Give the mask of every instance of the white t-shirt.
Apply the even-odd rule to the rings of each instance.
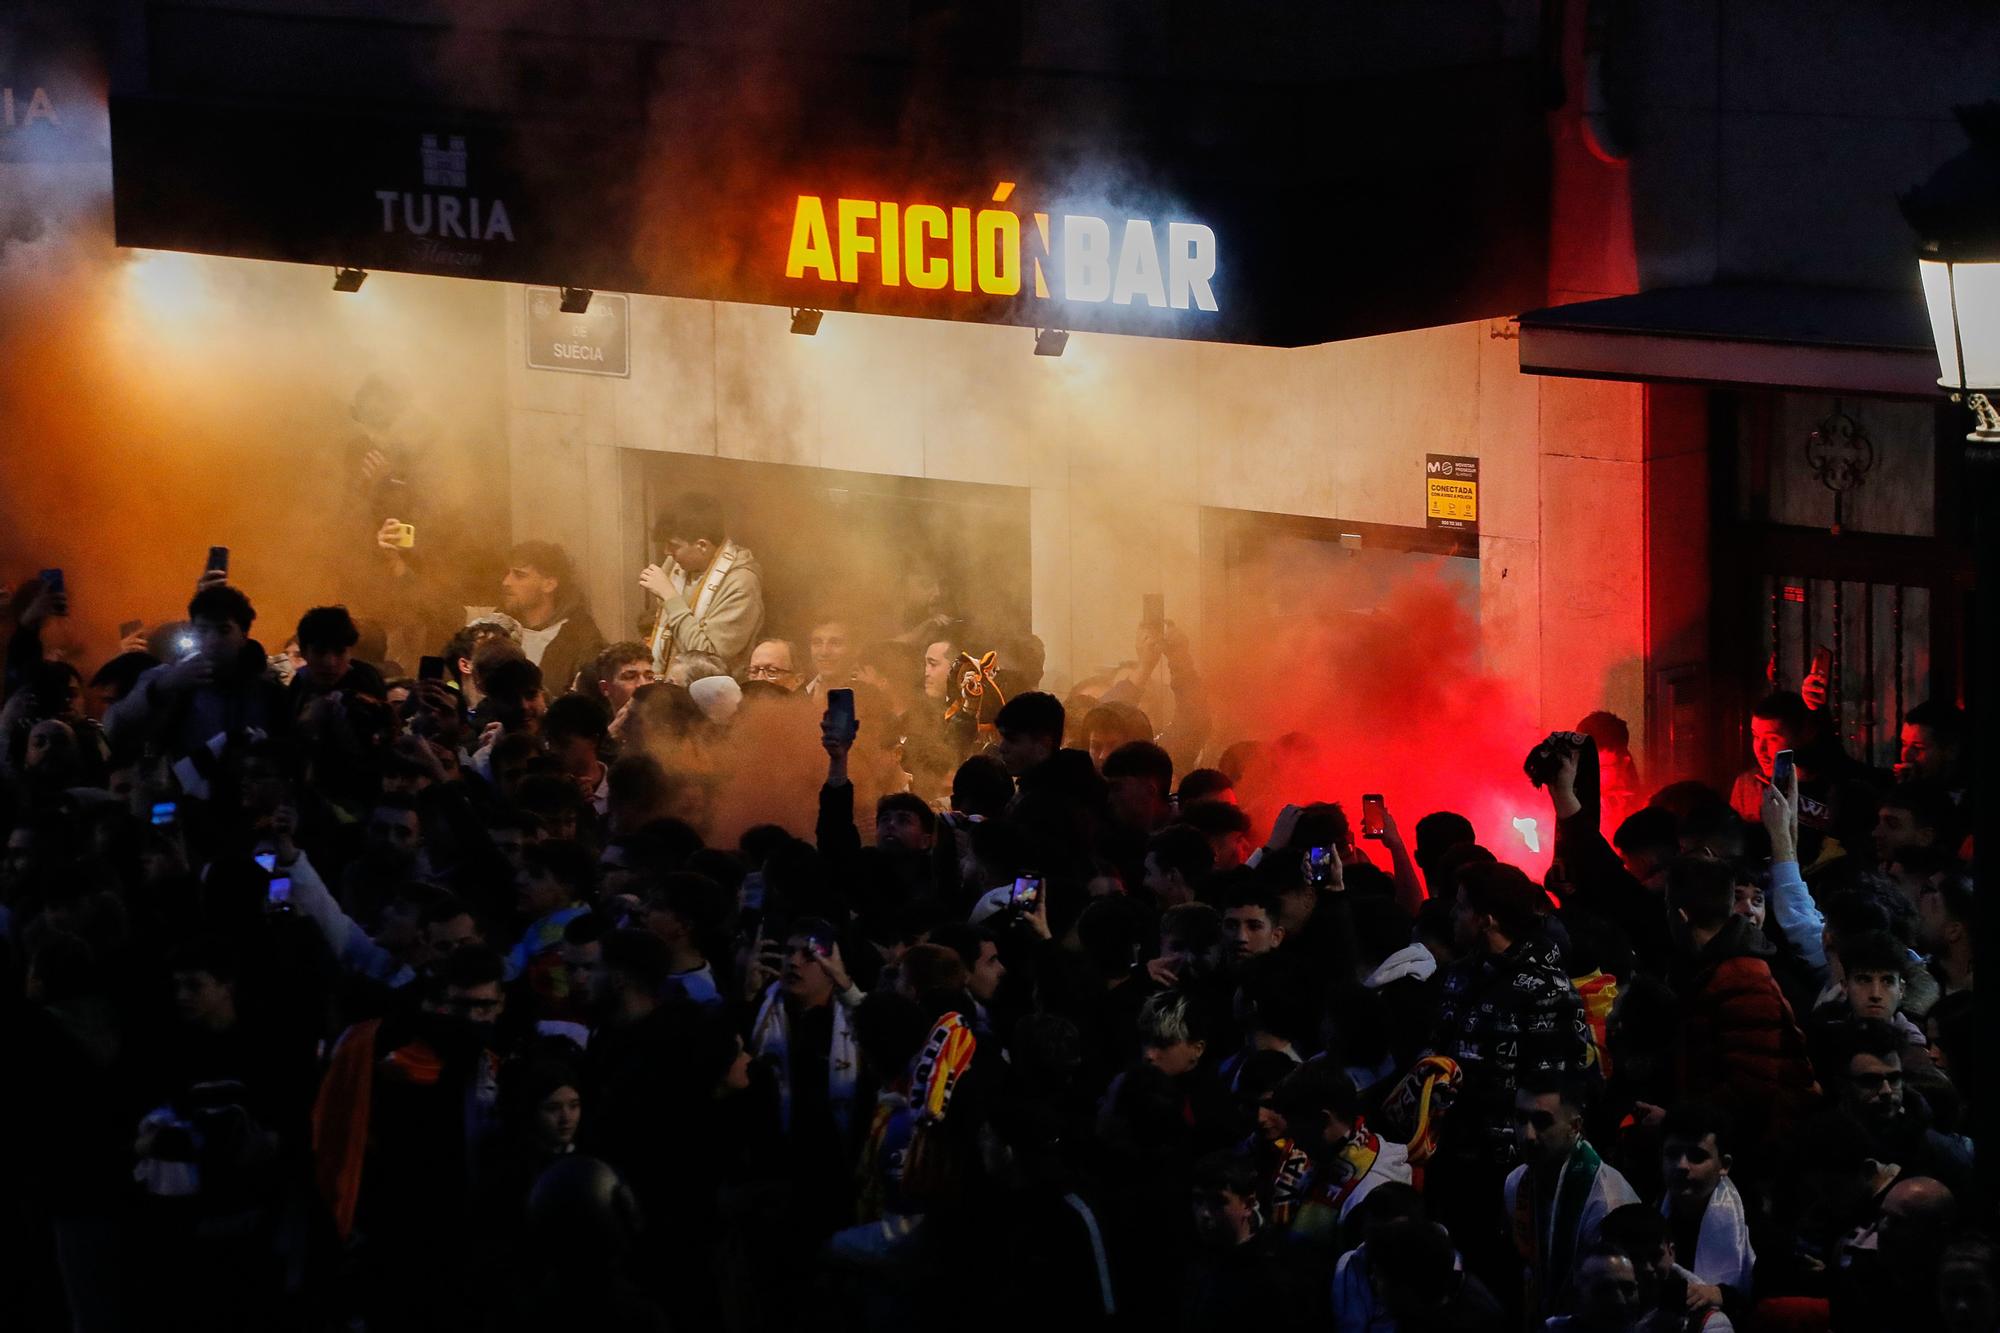
[[[523,626],[521,633],[521,646],[526,657],[540,667],[546,649],[566,623],[566,618],[541,629],[533,629]]]

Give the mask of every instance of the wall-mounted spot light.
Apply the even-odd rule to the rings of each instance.
[[[578,287],[564,286],[559,289],[560,297],[560,309],[562,313],[575,314],[583,314],[587,312],[594,293],[592,289]]]
[[[368,275],[363,268],[349,266],[336,267],[333,284],[333,289],[337,292],[353,293],[359,291]]]
[[[793,308],[791,312],[790,333],[812,337],[818,332],[823,318],[824,311],[808,308]]]
[[[1037,329],[1033,353],[1038,356],[1059,357],[1063,355],[1069,336],[1067,331],[1056,329]]]

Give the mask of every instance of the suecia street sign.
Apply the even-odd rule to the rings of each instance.
[[[629,297],[624,293],[595,292],[585,313],[571,315],[560,310],[560,291],[549,287],[528,287],[526,294],[526,333],[530,368],[624,377],[630,377]]]

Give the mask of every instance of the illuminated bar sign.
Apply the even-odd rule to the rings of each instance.
[[[1210,227],[1196,222],[1104,217],[1093,213],[1020,213],[1008,206],[1016,183],[1001,181],[981,208],[801,194],[795,199],[784,277],[850,287],[908,288],[1010,298],[1027,293],[1042,302],[1216,312],[1217,237]]]
[[[240,107],[154,93],[114,95],[111,106],[115,234],[120,245],[782,307],[1217,342],[1293,346],[1512,313],[1546,298],[1540,110],[1494,122],[1471,88],[1455,82],[1412,87],[1405,105],[1424,111],[1406,132],[1355,136],[1298,170],[1293,156],[1174,155],[1152,143],[1083,145],[1028,124],[1011,140],[972,124],[950,152],[862,151],[863,125],[830,131],[818,116],[728,156],[678,127],[676,118],[508,117],[313,104]],[[551,335],[537,349],[538,365],[605,373],[618,363],[616,343]],[[1439,140],[1417,130],[1442,122],[1478,130]],[[1467,212],[1467,196],[1500,202]]]

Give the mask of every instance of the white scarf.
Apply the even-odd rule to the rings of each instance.
[[[1755,1261],[1743,1197],[1727,1176],[1723,1176],[1709,1200],[1699,1226],[1696,1251],[1690,1262],[1683,1256],[1683,1263],[1705,1284],[1749,1290]],[[1661,1210],[1664,1215],[1670,1212],[1670,1200],[1662,1199]]]
[[[697,595],[690,605],[690,618],[697,623],[705,617],[722,580],[741,556],[741,549],[731,541],[726,541],[704,573]],[[656,675],[663,677],[673,656],[673,638],[669,630],[668,610],[663,604],[656,626],[651,647]],[[676,564],[669,576],[677,594],[685,596],[687,575]]]
[[[791,1127],[790,1017],[783,1001],[780,983],[774,981],[766,991],[753,1025],[749,1044],[752,1056],[770,1065],[778,1083],[782,1126],[788,1133]],[[836,997],[831,1002],[834,1012],[828,1060],[828,1100],[835,1123],[843,1137],[849,1131],[859,1071],[859,1053],[853,1034],[849,1008]]]
[[[1413,977],[1418,980],[1428,980],[1437,970],[1436,959],[1423,944],[1411,944],[1387,957],[1362,983],[1366,989],[1378,989],[1394,981],[1407,977]]]

